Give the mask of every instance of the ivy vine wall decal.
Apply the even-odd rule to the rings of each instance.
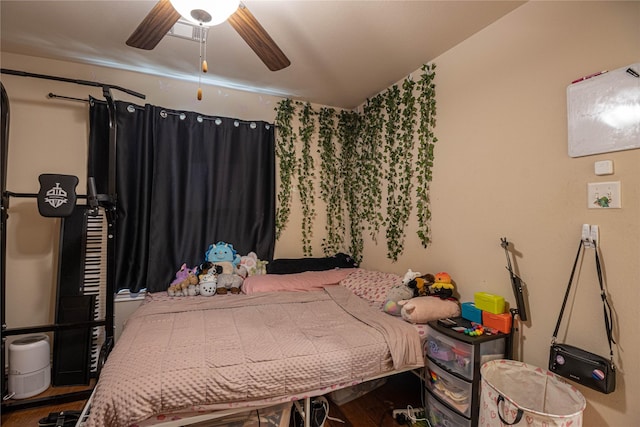
[[[278,103],[276,109],[277,113],[275,123],[277,130],[276,156],[279,162],[279,170],[280,186],[278,190],[277,197],[276,219],[275,223],[276,229],[276,239],[278,239],[286,226],[289,217],[291,206],[291,192],[293,176],[295,169],[296,156],[295,147],[296,137],[293,131],[292,121],[294,110],[292,100],[286,99]]]
[[[298,186],[303,215],[302,228],[302,234],[303,252],[305,256],[311,256],[313,253],[311,244],[312,230],[314,220],[316,216],[315,207],[315,200],[313,183],[315,178],[313,157],[311,155],[311,143],[315,128],[315,121],[312,109],[310,104],[306,102],[299,113],[299,118],[300,124],[299,133],[302,144],[301,156],[298,160],[297,170],[298,176]]]
[[[316,145],[319,161],[319,195],[326,207],[325,235],[322,241],[322,251],[327,257],[346,250],[358,261],[362,261],[365,231],[376,244],[382,227],[384,232],[388,258],[395,262],[403,252],[407,224],[414,205],[418,221],[417,235],[425,249],[431,241],[429,188],[434,160],[434,146],[437,141],[433,131],[436,121],[435,64],[423,64],[418,82],[409,78],[366,101],[361,112],[341,110],[325,107],[316,112],[310,104],[284,99],[276,106],[276,154],[278,161],[280,182],[277,195],[276,238],[279,238],[288,221],[291,210],[293,180],[296,176],[302,212],[302,246],[305,257],[314,254],[311,242],[313,223],[317,216],[315,198],[316,167],[311,151]],[[296,112],[298,129],[294,131]],[[386,194],[386,206],[381,202]]]

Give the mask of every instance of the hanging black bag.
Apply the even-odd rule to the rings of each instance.
[[[612,322],[611,309],[607,300],[603,285],[602,274],[597,247],[594,247],[596,268],[600,287],[603,304],[605,326],[610,350],[610,359],[606,358],[571,345],[556,343],[556,339],[580,255],[585,243],[581,241],[578,250],[553,336],[550,350],[549,365],[549,370],[557,374],[600,392],[607,394],[615,391],[616,381],[616,369],[613,360],[613,354],[612,343],[615,343],[612,336]]]

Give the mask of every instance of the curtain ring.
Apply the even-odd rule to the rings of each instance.
[[[160,116],[163,118],[167,118],[167,112],[165,110],[161,110],[160,112]]]
[[[186,114],[184,113],[180,113],[179,118],[180,116],[180,120],[185,120],[186,116]]]
[[[237,127],[239,126],[239,121],[237,120],[234,121],[234,126]]]
[[[203,117],[199,115],[198,117],[197,115],[197,121],[200,123],[204,122],[203,121]]]
[[[250,124],[250,128],[253,129],[255,129],[257,126],[255,122],[251,122]]]
[[[127,111],[130,113],[134,113],[135,111],[135,107],[132,105],[130,103],[127,107]]]
[[[217,125],[221,125],[222,124],[222,120],[220,118],[216,118],[215,120],[215,124]]]
[[[268,124],[269,123],[265,124],[265,129],[268,130],[270,129],[270,125]]]

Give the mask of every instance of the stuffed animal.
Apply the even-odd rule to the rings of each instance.
[[[218,273],[216,274],[233,274],[235,271],[235,267],[232,262],[226,261],[220,261],[218,262],[213,262],[211,266],[215,267]]]
[[[267,261],[259,260],[255,252],[251,252],[246,255],[241,257],[240,264],[242,266],[246,269],[248,277],[249,276],[264,274],[267,274],[266,269]]]
[[[402,284],[406,286],[410,282],[416,278],[421,276],[421,272],[415,272],[410,269],[408,269],[408,270],[405,274],[402,281]]]
[[[241,258],[237,253],[232,244],[230,244],[223,242],[219,242],[215,244],[211,244],[205,254],[205,260],[213,263],[218,264],[222,262],[231,262],[235,268],[240,262]]]
[[[449,274],[445,272],[440,272],[435,275],[435,280],[431,287],[432,294],[438,296],[442,299],[452,298],[453,294],[454,286],[452,282],[451,278]]]
[[[451,317],[456,317],[460,315],[460,307],[457,300],[447,299],[442,299],[432,296],[422,296],[408,300],[400,301],[399,304],[401,307],[401,316],[405,321],[416,324],[422,324],[439,319]]]
[[[210,265],[212,270],[215,271],[217,282],[217,288],[216,292],[219,294],[226,294],[228,291],[234,294],[240,293],[240,289],[245,277],[247,276],[247,271],[245,267],[240,265],[236,268],[232,262],[224,261],[212,263],[210,262],[206,262],[207,265]]]
[[[197,277],[195,271],[195,267],[189,271],[188,275],[186,293],[190,296],[194,296],[199,295],[199,281]],[[185,282],[183,282],[183,294],[185,291]]]
[[[401,284],[391,287],[387,293],[385,302],[383,305],[383,311],[391,315],[400,316],[402,307],[398,303],[399,301],[413,298],[416,294],[411,284],[416,282],[415,281],[421,273],[412,271],[410,268],[403,278]]]
[[[401,316],[401,306],[398,305],[398,302],[402,300],[407,300],[413,298],[413,290],[405,285],[399,285],[393,287],[388,291],[385,302],[383,306],[383,311],[389,314],[397,316]]]
[[[185,262],[177,272],[174,280],[172,281],[167,290],[169,296],[193,296],[198,295],[199,291],[198,286],[198,279],[195,273],[195,268],[189,269]]]
[[[201,264],[198,267],[197,271],[197,275],[199,280],[202,280],[202,277],[208,273],[209,271],[213,270],[212,273],[214,274],[218,274],[222,273],[222,267],[220,266],[215,265],[210,262],[206,261]]]
[[[242,276],[236,273],[230,274],[223,274],[218,275],[218,290],[222,294],[226,294],[227,291],[233,294],[239,294],[242,285],[244,280]]]
[[[206,261],[212,263],[213,265],[222,267],[222,272],[217,275],[217,288],[216,292],[219,294],[226,294],[228,290],[233,293],[239,293],[243,280],[241,277],[236,274],[236,267],[240,264],[241,258],[231,244],[223,242],[210,245],[205,255]]]
[[[205,274],[201,275],[200,280],[200,294],[203,296],[212,296],[216,294],[217,288],[217,278],[215,269],[211,268]]]
[[[413,297],[430,295],[431,287],[434,282],[435,282],[435,278],[433,274],[428,273],[428,274],[418,277],[410,281],[407,286],[413,290]]]

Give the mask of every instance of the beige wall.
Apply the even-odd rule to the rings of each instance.
[[[463,300],[472,300],[474,292],[482,290],[504,295],[513,301],[499,238],[506,235],[519,253],[517,264],[529,290],[530,320],[523,328],[523,361],[546,368],[549,344],[584,222],[599,225],[605,275],[615,315],[619,378],[618,391],[607,396],[580,387],[588,402],[585,418],[585,426],[640,426],[637,392],[640,385],[640,372],[635,356],[640,350],[637,327],[640,323],[638,312],[640,266],[640,149],[571,159],[567,153],[566,86],[576,78],[599,70],[619,68],[640,61],[640,2],[531,2],[437,58],[437,146],[432,191],[434,243],[426,252],[415,243],[409,246],[401,262],[388,268],[449,272],[457,283]],[[608,354],[592,251],[587,253],[573,310],[566,312],[571,318],[568,341],[604,355]],[[623,208],[618,210],[586,209],[587,182],[621,180]],[[595,176],[594,161],[612,159],[616,168],[613,176]],[[382,251],[367,258],[364,266],[385,265]]]
[[[640,388],[640,369],[635,360],[640,351],[640,342],[637,338],[640,267],[640,149],[571,159],[567,154],[566,87],[574,78],[604,69],[616,69],[640,60],[640,2],[531,2],[437,58],[437,150],[432,187],[433,245],[423,250],[413,233],[415,218],[411,219],[404,256],[395,264],[385,259],[386,248],[366,241],[363,267],[402,273],[408,268],[425,272],[449,271],[463,300],[472,300],[476,290],[500,294],[513,301],[499,238],[506,235],[518,251],[517,267],[529,290],[530,320],[523,326],[521,359],[546,368],[549,344],[583,223],[599,224],[605,276],[616,319],[618,389],[613,395],[602,395],[580,387],[588,401],[584,425],[622,427],[640,425],[640,411],[633,393]],[[37,192],[37,175],[45,171],[71,173],[84,177],[87,124],[83,105],[45,98],[48,92],[83,97],[90,93],[99,98],[101,93],[81,86],[1,75],[10,97],[12,110],[9,190]],[[117,84],[149,95],[146,102],[171,108],[194,110],[206,114],[273,121],[277,97],[207,87],[201,104],[194,100],[195,84],[96,67],[2,54],[2,67]],[[51,273],[52,257],[50,247],[56,236],[51,220],[40,218],[34,205],[27,202],[12,202],[10,223],[15,237],[10,238],[8,276],[9,288],[7,315],[11,326],[46,322],[50,315]],[[567,335],[570,342],[606,355],[606,345],[592,257],[586,258],[579,284],[580,291],[570,312],[572,323]],[[609,180],[622,181],[622,210],[590,210],[586,208],[586,183]],[[276,249],[276,256],[301,256],[299,202],[295,201],[292,218]],[[596,177],[592,169],[596,160],[613,159],[615,174],[609,177]],[[316,254],[321,256],[322,218],[320,213],[313,242]],[[116,92],[118,99],[133,99]]]

